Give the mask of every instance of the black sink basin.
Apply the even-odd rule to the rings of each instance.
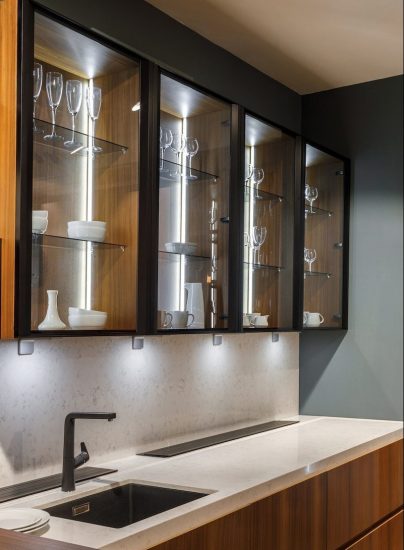
[[[51,516],[115,528],[120,528],[205,496],[207,494],[197,492],[130,483],[121,486],[51,507],[45,508]]]

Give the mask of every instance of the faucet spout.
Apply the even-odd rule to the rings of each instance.
[[[116,418],[116,413],[112,412],[105,413],[93,412],[72,412],[66,416],[64,426],[63,470],[62,471],[62,491],[75,491],[74,469],[89,461],[89,454],[84,442],[81,443],[81,453],[75,457],[74,454],[74,443],[75,421],[77,419],[104,419],[111,421]]]

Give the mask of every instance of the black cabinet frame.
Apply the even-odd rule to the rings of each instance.
[[[15,337],[23,337],[141,335],[159,334],[156,324],[158,267],[159,171],[158,135],[160,120],[160,76],[164,74],[200,91],[231,104],[229,212],[229,234],[228,329],[189,330],[173,330],[163,334],[202,334],[219,332],[242,333],[244,178],[245,161],[244,148],[245,115],[248,114],[294,137],[295,141],[295,163],[293,249],[293,326],[287,329],[276,329],[276,332],[302,331],[303,295],[304,201],[305,147],[307,143],[344,161],[344,235],[342,299],[343,303],[342,328],[347,330],[348,322],[349,226],[349,160],[321,146],[305,140],[295,133],[235,104],[209,90],[163,69],[154,62],[146,60],[129,50],[36,4],[31,0],[19,0],[19,44],[17,140],[16,272]],[[32,331],[30,322],[31,302],[32,161],[33,157],[32,126],[32,72],[35,11],[79,32],[102,44],[131,58],[139,63],[141,108],[140,116],[139,211],[137,331],[94,330]],[[275,332],[272,328],[257,329],[256,332]]]

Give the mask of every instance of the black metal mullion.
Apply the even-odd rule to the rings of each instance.
[[[231,117],[231,161],[229,195],[230,222],[229,227],[229,265],[228,300],[229,318],[228,329],[232,332],[240,332],[242,328],[243,280],[243,259],[242,255],[244,208],[244,165],[245,117],[244,109],[240,105],[232,104]]]
[[[32,173],[33,143],[31,138],[33,126],[32,113],[33,66],[34,38],[34,11],[33,6],[29,0],[20,0],[19,7],[19,24],[18,57],[19,61],[17,95],[17,175],[16,198],[16,234],[15,311],[15,336],[26,336],[30,334],[31,316],[31,300],[32,224]]]
[[[141,98],[140,121],[140,156],[139,187],[139,223],[138,282],[138,334],[151,334],[156,333],[158,273],[158,237],[159,177],[158,173],[159,161],[158,143],[160,88],[160,75],[158,66],[149,61],[141,61]]]
[[[304,200],[305,170],[305,148],[301,138],[297,136],[295,144],[295,185],[294,208],[294,247],[293,300],[293,328],[296,330],[301,330],[303,325],[303,319],[304,281],[304,274],[303,257],[305,233]]]

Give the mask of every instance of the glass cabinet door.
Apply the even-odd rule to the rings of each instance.
[[[304,303],[303,324],[304,328],[341,328],[343,323],[343,263],[344,197],[344,161],[320,150],[310,145],[306,145],[305,160],[305,233],[304,256]]]
[[[49,18],[36,13],[34,30],[34,78],[32,220],[31,330],[136,330],[137,270],[139,119],[140,96],[138,63],[116,51]],[[58,316],[54,313],[56,298]]]
[[[293,256],[295,160],[295,139],[270,125],[247,114],[245,124],[245,174],[244,197],[244,225],[243,322],[243,329],[285,329],[293,327]]]
[[[186,85],[165,75],[161,75],[160,129],[159,206],[158,298],[157,330],[202,330],[227,328],[228,302],[228,238],[230,147],[230,105]]]

